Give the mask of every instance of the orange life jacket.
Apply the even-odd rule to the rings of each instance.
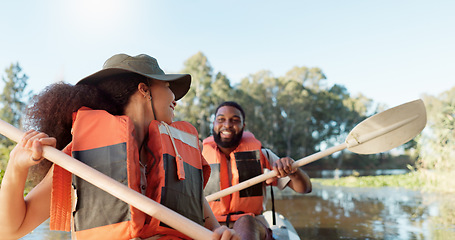
[[[186,122],[176,122],[169,125],[154,120],[149,127],[149,134],[146,146],[148,163],[145,169],[147,186],[144,192],[146,196],[162,204],[199,224],[203,225],[203,186],[210,173],[209,165],[202,159],[196,129],[190,124]],[[51,205],[51,229],[68,231],[71,209],[66,199],[71,199],[71,183],[75,187],[76,197],[76,202],[72,220],[73,235],[78,239],[121,239],[146,238],[156,235],[165,235],[167,239],[191,239],[183,234],[169,227],[155,218],[151,217],[78,177],[55,165],[54,170],[53,190]],[[73,124],[73,140],[65,150],[74,157],[118,181],[123,183],[133,190],[141,192],[141,172],[138,147],[133,136],[134,127],[132,122],[127,116],[114,116],[104,111],[81,108],[75,116]],[[67,202],[59,203],[62,199]]]
[[[236,161],[228,161],[225,155],[219,149],[212,135],[203,141],[203,156],[209,163],[212,170],[209,181],[204,191],[205,196],[209,195],[259,175],[263,173],[263,168],[271,169],[270,164],[262,153],[261,148],[261,143],[256,139],[252,133],[244,131],[240,144],[234,151],[230,153],[230,159]],[[255,215],[261,214],[263,210],[263,184],[259,183],[246,189],[234,193],[217,200],[209,202],[213,212],[220,222],[226,222],[227,219],[234,221],[244,214]],[[231,176],[233,177],[229,183],[228,163],[230,162]]]

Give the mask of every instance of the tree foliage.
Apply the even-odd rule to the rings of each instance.
[[[437,97],[425,95],[424,100],[427,111],[427,125],[417,143],[420,155],[420,167],[427,169],[449,171],[455,171],[455,163],[453,159],[455,158],[455,86],[453,88],[442,93]]]
[[[22,69],[18,63],[12,64],[6,70],[5,68],[6,78],[2,76],[2,80],[4,84],[2,95],[0,97],[0,102],[1,106],[0,113],[2,119],[17,127],[21,127],[21,120],[23,111],[25,107],[24,97],[26,97],[25,90],[27,84],[28,76],[22,73]]]
[[[344,86],[335,84],[331,86],[327,84],[325,75],[321,68],[294,67],[282,76],[274,76],[270,71],[264,70],[248,75],[235,85],[231,85],[229,78],[224,74],[220,72],[215,73],[208,59],[201,51],[186,60],[182,72],[192,74],[192,85],[187,95],[179,101],[176,110],[176,120],[183,120],[188,121],[198,128],[200,140],[211,135],[211,125],[215,109],[223,101],[237,101],[244,109],[246,113],[246,129],[254,133],[264,146],[270,148],[280,156],[289,156],[298,159],[341,143],[353,127],[370,115],[383,110],[380,106],[372,113],[372,100],[361,94],[352,97]],[[11,64],[2,80],[5,84],[0,101],[0,112],[2,119],[20,127],[22,113],[24,106],[25,91],[28,77],[22,73],[19,64]],[[451,104],[439,103],[437,98],[430,98],[426,101],[431,103],[434,108],[440,108],[445,110],[434,110],[443,114],[434,121],[435,130],[424,141],[441,140],[440,135],[445,134],[446,143],[454,143],[446,129],[448,125],[453,124],[454,100],[453,91],[444,95],[452,99],[442,100]],[[333,168],[342,168],[343,164],[353,166],[359,161],[358,157],[350,155],[343,151],[317,163],[329,162]],[[380,160],[387,156],[383,154],[376,156],[366,156],[365,167],[387,163]],[[0,141],[2,145],[2,159],[6,159],[13,144],[3,137]],[[409,144],[410,148],[415,147],[415,143]],[[434,160],[433,165],[437,165]]]
[[[214,74],[211,66],[206,56],[200,52],[185,61],[183,72],[191,74],[193,79],[191,90],[178,104],[176,111],[176,117],[181,120],[189,121],[198,129],[201,140],[211,135],[211,122],[215,109],[221,102],[229,100],[238,102],[244,109],[246,113],[246,129],[254,133],[264,146],[270,148],[279,155],[299,158],[321,150],[326,147],[342,142],[352,127],[367,117],[372,101],[364,96],[351,97],[346,88],[340,85],[329,86],[326,82],[326,77],[320,68],[292,67],[284,76],[276,77],[269,71],[262,70],[243,78],[237,85],[232,86],[227,76],[221,73]]]
[[[21,122],[27,99],[30,95],[25,93],[27,85],[28,76],[22,73],[22,69],[18,63],[14,64],[11,64],[5,71],[6,76],[2,76],[2,81],[4,85],[2,93],[0,96],[0,118],[16,127],[21,128],[22,123]],[[0,135],[0,167],[3,168],[14,145],[14,142],[5,137]]]
[[[178,117],[190,122],[197,128],[201,136],[206,136],[209,132],[209,125],[211,112],[213,111],[213,104],[211,94],[213,81],[213,70],[206,56],[199,52],[198,53],[189,58],[184,64],[183,72],[190,74],[192,77],[192,85],[186,96],[180,102],[179,100],[177,111],[181,113]]]

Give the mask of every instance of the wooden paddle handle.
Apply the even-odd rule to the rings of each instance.
[[[277,171],[270,171],[265,173],[264,173],[253,178],[247,180],[240,183],[207,196],[205,197],[208,202],[218,199],[249,187],[262,182],[270,178],[277,176]],[[302,166],[332,154],[338,151],[340,151],[346,148],[346,143],[345,143],[329,148],[321,152],[316,153],[306,157],[294,162],[292,165],[295,168]]]
[[[125,202],[149,215],[154,217],[177,230],[192,238],[202,240],[211,239],[212,232],[166,207],[129,188],[125,185],[107,176],[85,164],[50,146],[43,146],[43,156],[47,159],[105,191]],[[20,141],[24,133],[15,127],[0,119],[0,133],[5,136],[16,142]]]
[[[334,153],[345,149],[346,147],[347,149],[347,144],[345,143],[343,143],[338,145],[327,149],[321,152],[318,152],[306,157],[300,159],[294,162],[292,165],[295,168],[300,167],[320,159],[324,157],[328,156]]]

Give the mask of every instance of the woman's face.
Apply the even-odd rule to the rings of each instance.
[[[155,113],[155,119],[159,121],[163,121],[169,124],[171,124],[173,120],[174,116],[174,111],[176,104],[175,97],[173,93],[169,87],[169,82],[156,80],[152,79],[150,89],[152,99],[151,101],[153,105],[154,115]]]

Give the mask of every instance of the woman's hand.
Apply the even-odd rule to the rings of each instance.
[[[240,240],[240,238],[235,232],[233,229],[229,229],[228,227],[224,226],[220,226],[214,230],[212,236],[212,240]]]
[[[52,181],[52,174],[48,174],[48,179],[42,181],[24,198],[24,189],[28,173],[30,167],[39,163],[43,159],[43,146],[56,146],[56,139],[50,137],[46,134],[31,130],[23,134],[21,139],[11,152],[7,167],[0,188],[0,234],[3,239],[17,239],[25,235],[42,223],[45,219],[49,218]]]
[[[30,130],[25,132],[21,140],[10,153],[10,160],[14,161],[15,166],[20,168],[25,169],[37,164],[44,159],[43,155],[43,146],[49,146],[56,147],[56,139],[47,135],[47,134],[35,131],[36,130]]]

